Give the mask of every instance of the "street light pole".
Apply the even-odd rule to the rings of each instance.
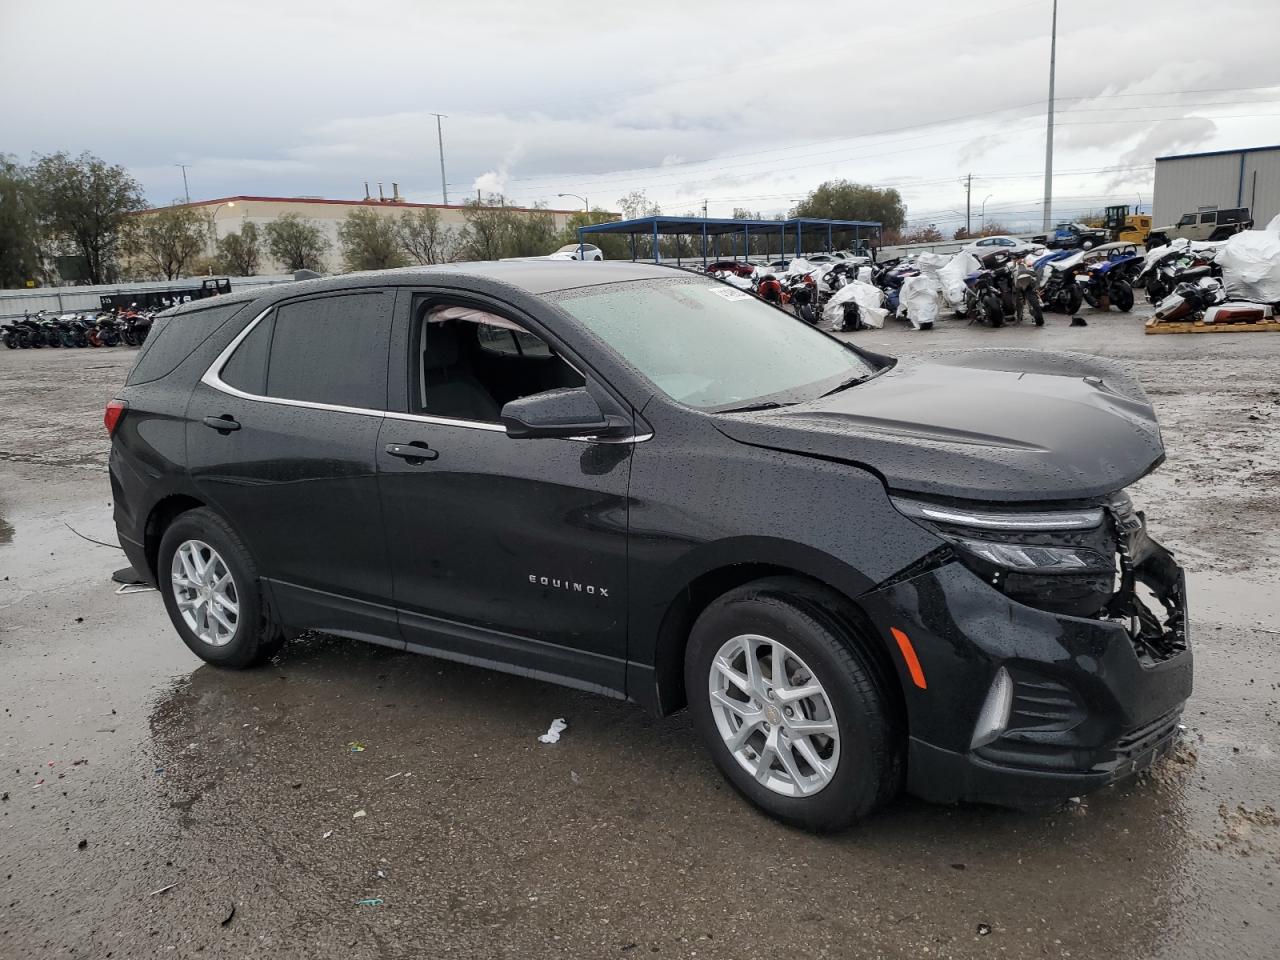
[[[174,164],[181,168],[184,186],[184,194],[186,203],[190,204],[190,196],[187,178],[187,171],[188,165],[184,164]]]
[[[572,197],[582,202],[584,206],[584,212],[589,213],[589,205],[585,197],[571,193],[558,193],[557,198]]]
[[[440,165],[442,194],[442,201],[444,205],[448,206],[447,186],[445,172],[445,167],[442,132],[442,119],[448,116],[437,113],[432,113],[437,119],[437,127]]]
[[[985,233],[985,204],[993,195],[987,195],[982,202],[980,206],[980,215],[982,222],[982,229]]]
[[[213,209],[208,218],[210,243],[210,276],[212,271],[212,261],[216,254],[216,234],[215,219],[218,212],[223,206],[230,208],[235,207],[235,201],[225,201],[216,205]]]
[[[1051,34],[1051,48],[1048,97],[1045,169],[1043,207],[1043,229],[1047,235],[1052,222],[1052,186],[1053,164],[1054,127],[1055,76],[1056,62],[1056,27],[1058,3],[1054,0],[1053,4]]]

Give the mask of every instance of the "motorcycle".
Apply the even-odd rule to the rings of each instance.
[[[902,283],[909,276],[918,275],[919,271],[910,260],[894,259],[881,262],[873,272],[871,282],[882,289],[884,293],[885,305],[891,315],[898,313]]]
[[[799,318],[810,324],[816,324],[818,315],[817,310],[818,291],[815,279],[811,273],[805,273],[791,278],[784,288],[784,302],[790,304],[793,310]]]
[[[1044,322],[1043,310],[1039,295],[1039,279],[1033,265],[1034,260],[1033,256],[1016,260],[1013,265],[1013,282],[1016,300],[1016,313],[1018,321],[1022,322],[1024,309],[1029,312],[1036,326],[1043,326]]]
[[[1211,254],[1193,252],[1185,245],[1156,247],[1148,256],[1132,285],[1144,288],[1149,302],[1157,305],[1172,293],[1179,284],[1186,282],[1195,283],[1202,279],[1221,277],[1221,269],[1211,258]]]
[[[1007,317],[1022,320],[1018,305],[1013,271],[1008,253],[997,252],[980,259],[981,268],[965,276],[966,293],[965,312],[970,318],[970,322],[985,322],[994,328],[1003,327]]]
[[[0,325],[0,336],[3,340],[5,346],[9,349],[25,348],[29,346],[27,331],[15,321],[9,324]]]
[[[1039,299],[1043,308],[1072,315],[1078,312],[1083,301],[1083,294],[1076,280],[1076,271],[1085,253],[1077,250],[1066,253],[1060,252],[1042,258],[1036,262],[1035,269],[1039,277]]]
[[[120,342],[120,326],[114,317],[108,313],[99,316],[87,332],[87,337],[91,346],[100,347],[114,347]]]
[[[1135,303],[1133,289],[1125,277],[1128,266],[1141,258],[1135,255],[1101,261],[1087,266],[1078,283],[1084,300],[1093,308],[1108,309],[1113,306],[1123,312],[1129,312]]]
[[[784,293],[782,284],[771,272],[760,276],[757,281],[755,293],[762,299],[769,303],[782,304]]]

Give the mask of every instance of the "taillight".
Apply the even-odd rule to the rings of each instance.
[[[127,402],[119,399],[113,399],[106,406],[104,413],[104,424],[109,436],[113,435],[120,420],[128,406]]]

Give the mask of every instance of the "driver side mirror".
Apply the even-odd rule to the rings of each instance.
[[[515,439],[523,439],[544,437],[559,438],[616,434],[629,428],[623,417],[606,415],[597,401],[584,386],[552,390],[513,400],[503,406],[500,417],[508,436]]]

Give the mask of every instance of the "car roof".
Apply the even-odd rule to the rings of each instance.
[[[458,283],[465,287],[475,285],[467,281],[485,280],[517,288],[527,293],[537,295],[564,290],[629,281],[668,278],[679,275],[672,266],[620,261],[528,260],[524,261],[487,261],[436,265],[361,272],[284,283],[250,291],[238,291],[216,298],[219,303],[257,299],[272,302],[306,294],[330,292],[381,285],[391,286]]]

